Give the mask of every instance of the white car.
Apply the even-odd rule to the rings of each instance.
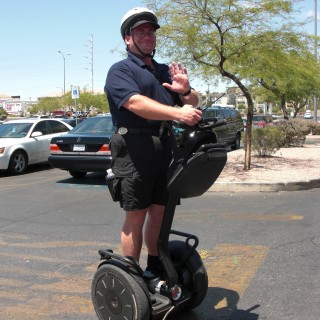
[[[21,119],[17,120],[9,120],[0,125],[0,170],[5,170],[14,175],[23,174],[26,170],[27,166],[33,164],[47,162],[50,151],[50,146],[51,138],[61,135],[70,131],[73,127],[58,119]]]
[[[304,115],[304,118],[307,119],[312,119],[311,111],[307,110]]]

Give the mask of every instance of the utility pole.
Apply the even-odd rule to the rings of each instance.
[[[92,94],[94,93],[94,89],[93,72],[93,36],[91,33],[91,36],[89,40],[89,45],[87,45],[89,48],[89,56],[87,56],[85,57],[89,59],[90,70],[91,74],[91,90]],[[89,71],[89,68],[85,68],[88,69]]]

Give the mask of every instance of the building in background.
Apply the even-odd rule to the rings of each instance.
[[[19,116],[23,116],[27,113],[28,107],[37,103],[37,101],[33,101],[29,100],[29,101],[20,100],[20,96],[9,96],[4,94],[0,94],[0,108],[4,109],[9,115]]]

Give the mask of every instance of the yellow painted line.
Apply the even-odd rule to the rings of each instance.
[[[85,293],[89,291],[91,286],[92,279],[84,279],[84,277],[78,278],[80,277],[69,277],[71,278],[58,279],[54,282],[49,284],[35,284],[29,287],[33,290],[41,290],[41,291],[61,293],[61,292],[66,293]]]
[[[197,220],[200,213],[202,217],[209,218],[211,217],[218,218],[237,220],[260,221],[277,221],[281,222],[290,221],[295,221],[304,219],[304,216],[297,213],[292,215],[280,213],[266,214],[253,213],[249,212],[239,213],[227,212],[223,213],[219,212],[216,212],[212,209],[203,209],[199,210],[189,209],[184,210],[176,212],[175,217],[177,219],[181,219],[193,222],[199,221]]]
[[[37,261],[38,262],[50,263],[54,263],[57,262],[57,258],[49,255],[49,256],[38,255],[24,254],[18,255],[17,259],[17,254],[5,253],[0,253],[0,257],[9,258],[14,258],[17,260],[21,260],[25,263],[25,267],[27,267],[29,263]],[[65,259],[59,258],[59,263],[62,264],[75,264],[79,262],[78,260],[74,259],[75,260],[69,259]]]
[[[0,286],[2,287],[6,286],[7,287],[14,287],[19,288],[28,286],[32,283],[25,281],[9,279],[1,277],[0,280]]]
[[[67,279],[71,276],[58,271],[51,272],[45,269],[41,270],[38,269],[36,270],[31,266],[27,264],[24,265],[19,266],[11,265],[2,265],[1,267],[1,271],[3,274],[11,272],[11,273],[15,273],[25,277],[31,277],[36,275],[40,280],[40,278],[49,279]],[[22,280],[16,279],[18,280],[10,280],[7,285],[10,286],[14,287],[16,283],[18,283]],[[0,278],[0,282],[3,286],[4,284],[5,278]],[[93,276],[91,275],[93,274],[89,274],[83,275],[84,278]]]
[[[91,298],[87,298],[78,296],[62,295],[58,295],[54,294],[50,296],[51,297],[46,296],[46,300],[40,297],[29,298],[27,302],[20,303],[20,301],[13,306],[5,306],[1,307],[1,319],[27,319],[40,320],[47,319],[51,316],[56,316],[60,314],[86,314],[92,316],[92,319],[94,319],[94,312],[92,304]]]
[[[236,303],[244,293],[250,282],[263,262],[270,248],[263,246],[240,245],[226,244],[220,244],[211,250],[200,252],[207,270],[209,283],[208,297],[210,302],[209,310],[213,312],[213,316],[220,310],[228,311],[232,312],[236,306]]]
[[[238,214],[232,213],[226,213],[218,215],[226,219],[238,220],[242,220],[261,221],[295,221],[304,219],[304,216],[300,215],[296,215],[278,214],[265,214],[245,213],[236,213]]]
[[[101,248],[108,248],[113,246],[109,243],[104,242],[82,241],[55,241],[47,242],[43,241],[39,242],[16,242],[14,243],[3,240],[0,240],[0,246],[20,247],[23,248],[25,247],[30,248],[36,248],[40,249],[41,248],[56,248],[77,247],[75,248],[82,247],[96,247],[97,251]]]

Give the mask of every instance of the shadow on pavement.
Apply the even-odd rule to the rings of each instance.
[[[57,181],[57,183],[65,184],[84,185],[96,185],[107,186],[105,177],[106,175],[105,173],[95,172],[93,173],[87,173],[87,175],[85,177],[81,178],[75,178],[71,176],[68,178]]]
[[[247,310],[239,310],[237,306],[240,298],[238,293],[232,290],[217,287],[208,288],[207,296],[201,305],[195,309],[191,311],[185,311],[179,312],[168,317],[168,319],[173,320],[241,320],[259,320],[259,315],[251,312],[259,307],[259,305],[255,305]]]

